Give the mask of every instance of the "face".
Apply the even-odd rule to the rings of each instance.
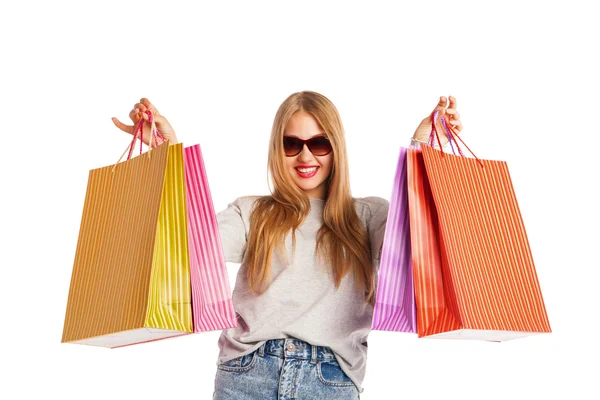
[[[286,165],[293,180],[299,188],[305,191],[309,198],[325,199],[326,191],[325,183],[331,171],[333,163],[333,152],[323,156],[316,156],[312,154],[305,143],[300,153],[295,156],[289,157],[285,156]],[[293,136],[305,140],[309,139],[316,136],[321,136],[326,135],[324,131],[319,125],[312,115],[303,111],[298,111],[291,117],[286,126],[284,136]]]

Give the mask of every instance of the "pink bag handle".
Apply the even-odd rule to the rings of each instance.
[[[142,117],[135,127],[133,138],[131,142],[122,154],[113,168],[113,172],[116,166],[121,160],[128,149],[129,151],[127,159],[128,161],[131,157],[132,153],[139,134],[140,146],[140,155],[142,154],[143,148],[143,139],[142,141],[144,119]],[[153,115],[151,111],[147,110],[146,113],[148,116],[149,121],[151,125],[151,136],[149,146],[150,150],[152,147],[152,139],[154,139],[154,147],[158,147],[158,138],[162,139],[160,145],[166,141],[166,140],[160,131],[156,127]],[[148,157],[150,157],[150,151],[148,151]]]

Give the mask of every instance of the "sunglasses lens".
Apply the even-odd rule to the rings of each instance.
[[[323,156],[329,154],[332,150],[331,144],[329,140],[325,137],[317,137],[307,141],[306,143],[310,152],[316,156]],[[304,146],[304,141],[295,137],[288,136],[284,136],[283,141],[284,151],[286,156],[290,157],[295,156],[301,152]]]
[[[284,136],[283,141],[284,151],[286,156],[294,156],[298,154],[302,149],[303,145],[304,145],[302,141],[297,138],[294,137]]]
[[[330,141],[325,137],[318,137],[311,140],[307,143],[309,149],[313,155],[318,156],[323,156],[328,154],[332,151],[332,147]]]

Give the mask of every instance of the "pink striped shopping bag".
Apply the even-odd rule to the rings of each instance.
[[[231,328],[238,326],[235,311],[233,305],[224,256],[222,249],[216,216],[205,171],[201,150],[199,144],[184,148],[184,162],[186,185],[186,198],[188,229],[188,239],[192,296],[192,315],[194,332],[198,332]]]
[[[372,330],[379,330],[416,333],[416,314],[412,271],[407,189],[406,162],[407,148],[401,148],[396,171],[389,210],[380,263],[376,300],[372,325]]]

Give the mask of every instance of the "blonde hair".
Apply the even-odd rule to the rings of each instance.
[[[347,157],[343,126],[337,109],[329,99],[318,93],[311,91],[302,91],[291,95],[281,104],[275,116],[270,139],[268,158],[268,170],[272,177],[274,187],[271,195],[258,198],[251,214],[247,248],[244,257],[244,263],[247,268],[246,273],[250,288],[257,294],[263,293],[267,283],[272,277],[272,256],[274,249],[284,260],[285,240],[288,233],[292,230],[292,247],[295,254],[295,231],[310,211],[310,201],[307,195],[294,183],[286,165],[283,142],[285,128],[292,115],[299,111],[304,111],[312,115],[324,131],[333,148],[333,166],[326,183],[326,197],[323,212],[323,224],[317,235],[316,253],[324,263],[330,267],[338,290],[343,278],[348,272],[353,271],[357,289],[364,289],[365,301],[373,305],[375,297],[375,276],[371,261],[371,254],[367,232],[356,211],[350,188]]]

